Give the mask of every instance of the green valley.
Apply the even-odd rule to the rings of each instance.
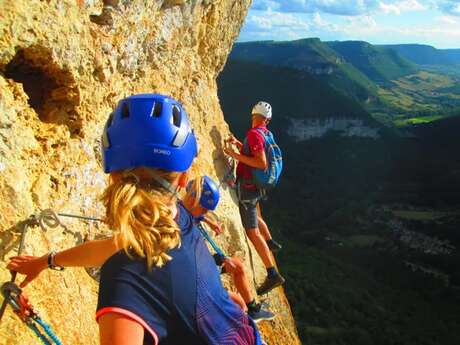
[[[362,41],[322,42],[318,39],[313,38],[294,41],[276,42],[272,41],[237,43],[230,56],[230,61],[237,60],[250,61],[272,66],[282,66],[309,73],[315,78],[324,82],[343,94],[357,101],[379,121],[386,125],[397,124],[398,126],[406,120],[417,118],[425,118],[425,122],[438,118],[448,117],[460,109],[460,75],[456,66],[460,61],[457,57],[457,50],[440,51],[428,46],[409,45],[391,46],[375,46]],[[411,48],[416,50],[411,54]]]
[[[398,78],[414,73],[417,69],[415,65],[404,58],[398,55],[395,51],[371,45],[367,42],[355,41],[348,41],[342,42],[337,41],[333,42],[326,42],[326,44],[343,57],[348,62],[367,76],[371,80],[380,85],[391,85],[391,81]]]
[[[276,255],[281,271],[287,279],[285,286],[303,344],[356,345],[452,345],[460,343],[460,235],[458,228],[460,221],[460,121],[458,77],[451,73],[439,72],[439,66],[429,70],[411,61],[360,42],[351,57],[333,50],[334,45],[316,40],[301,40],[292,42],[264,42],[237,44],[218,81],[219,96],[224,115],[233,133],[241,138],[249,127],[251,106],[260,99],[272,103],[274,113],[270,127],[283,151],[284,169],[280,182],[260,207],[273,235],[285,247]],[[353,94],[353,87],[343,90],[344,85],[365,85],[370,83],[367,102]],[[356,83],[344,72],[347,68],[367,83]],[[330,84],[333,78],[341,79],[342,83]],[[355,57],[354,53],[376,55]],[[333,71],[328,75],[313,72]]]

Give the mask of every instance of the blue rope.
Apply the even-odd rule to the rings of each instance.
[[[44,345],[52,345],[48,340],[32,322],[28,322],[27,325],[36,335],[41,341]]]
[[[49,337],[53,340],[56,345],[62,345],[61,341],[58,338],[52,330],[50,326],[44,322],[40,317],[34,319],[45,331]]]
[[[227,257],[219,247],[210,236],[207,231],[203,228],[202,224],[198,223],[197,226],[200,231],[205,238],[210,244],[218,255],[224,258]]]

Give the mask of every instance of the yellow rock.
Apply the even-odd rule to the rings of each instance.
[[[128,1],[106,0],[78,1],[0,0],[0,254],[3,261],[16,253],[20,229],[19,223],[40,208],[51,208],[61,212],[99,216],[103,213],[98,197],[106,182],[101,169],[99,148],[100,137],[105,120],[119,99],[133,93],[152,92],[169,94],[183,102],[199,138],[201,152],[192,170],[193,174],[206,174],[218,179],[224,175],[223,139],[229,134],[217,97],[216,78],[223,67],[249,8],[251,0],[214,0]],[[98,344],[98,330],[94,318],[98,284],[82,269],[70,269],[63,272],[46,271],[24,291],[45,319],[50,323],[64,344]],[[35,227],[29,230],[25,250],[25,254],[40,255],[52,249],[58,250],[74,245],[83,237],[93,237],[104,228],[75,220],[63,219],[68,228],[77,235],[57,229],[44,232]],[[248,272],[253,273],[249,263],[249,253],[233,195],[224,188],[222,200],[217,213],[228,231],[217,242],[230,254],[239,255],[247,264]],[[269,294],[270,308],[279,315],[275,320],[261,325],[265,340],[270,344],[299,344],[294,321],[282,288]],[[39,342],[8,308],[0,326],[0,344],[35,344]],[[261,283],[265,275],[265,269],[254,251],[256,280]],[[3,263],[0,267],[0,278],[4,281],[10,277]]]

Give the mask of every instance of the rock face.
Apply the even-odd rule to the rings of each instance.
[[[105,120],[119,99],[132,93],[153,92],[169,94],[182,101],[188,112],[199,139],[201,151],[191,175],[206,173],[214,178],[222,178],[224,171],[222,144],[229,131],[222,114],[217,96],[216,77],[223,67],[250,5],[250,0],[151,0],[94,0],[60,1],[17,0],[0,2],[0,209],[0,254],[3,262],[17,251],[22,221],[40,209],[50,208],[65,213],[100,216],[104,213],[98,197],[107,182],[100,165],[99,140]],[[98,332],[94,317],[98,284],[82,269],[74,268],[62,272],[46,271],[24,290],[45,321],[49,322],[64,344],[98,344]],[[93,238],[104,230],[104,226],[63,217],[67,232],[60,227],[42,230],[38,227],[29,228],[23,253],[40,256],[52,249],[60,250],[76,244],[84,238]],[[217,239],[226,251],[245,259],[250,276],[254,275],[260,285],[266,270],[253,250],[254,270],[250,266],[248,247],[240,223],[234,195],[225,189],[217,214],[226,226],[226,232]],[[268,344],[299,344],[294,322],[282,288],[269,294],[267,301],[279,317],[260,326]],[[39,342],[30,330],[7,308],[0,327],[0,344],[31,344]],[[9,281],[10,275],[3,264],[0,269],[0,282]]]

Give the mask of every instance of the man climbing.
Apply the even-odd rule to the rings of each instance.
[[[252,123],[251,127],[247,132],[243,143],[232,136],[229,138],[228,142],[235,145],[239,148],[240,152],[234,151],[229,144],[224,148],[224,152],[239,162],[236,170],[239,202],[239,209],[242,222],[247,234],[257,251],[267,269],[267,278],[257,290],[258,295],[262,295],[283,284],[285,281],[274,266],[274,261],[270,253],[270,249],[269,245],[274,249],[278,250],[282,247],[274,241],[269,234],[268,228],[262,218],[257,206],[259,201],[264,195],[264,190],[258,188],[253,179],[253,169],[259,169],[264,170],[268,168],[267,158],[265,152],[265,141],[263,133],[268,134],[270,133],[266,127],[272,116],[272,107],[266,102],[260,101],[252,108]],[[266,238],[265,239],[259,228],[261,225]]]

